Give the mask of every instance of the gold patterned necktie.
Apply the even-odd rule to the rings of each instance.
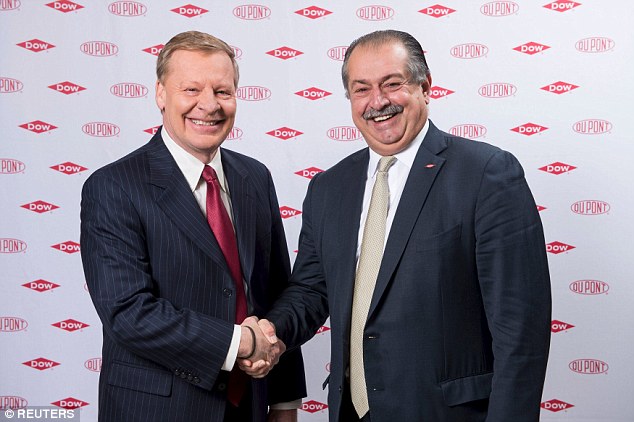
[[[383,254],[389,201],[388,171],[397,159],[392,156],[385,156],[380,159],[363,233],[360,256],[355,280],[352,310],[350,342],[350,385],[352,402],[359,417],[363,417],[369,410],[363,358],[363,346],[364,330]]]

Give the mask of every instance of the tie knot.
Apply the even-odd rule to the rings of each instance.
[[[215,180],[217,180],[217,175],[215,171],[211,166],[207,165],[205,165],[202,175],[203,179],[208,183],[212,183]]]
[[[380,159],[379,163],[379,167],[378,171],[381,172],[387,172],[392,165],[393,165],[396,160],[397,159],[393,156],[384,156]]]

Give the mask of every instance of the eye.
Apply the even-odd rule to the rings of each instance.
[[[227,90],[220,90],[216,92],[216,96],[220,97],[218,98],[228,99],[232,97],[233,95],[233,93],[231,91]]]
[[[185,91],[188,92],[192,92],[194,93],[200,91],[196,88],[190,87],[192,88],[186,88]]]

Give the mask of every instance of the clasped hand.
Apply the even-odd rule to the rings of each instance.
[[[286,348],[285,344],[275,335],[275,328],[272,323],[265,319],[261,320],[254,316],[249,317],[241,324],[242,330],[237,362],[239,368],[249,375],[255,378],[261,378],[267,375],[270,370],[277,364],[281,355],[285,352]]]

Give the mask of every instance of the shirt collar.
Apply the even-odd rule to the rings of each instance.
[[[192,192],[196,189],[200,181],[205,164],[186,151],[172,139],[164,126],[161,131],[161,135],[169,152],[170,152],[179,168],[185,177],[188,184]],[[218,148],[216,153],[210,163],[206,163],[214,169],[217,175],[219,183],[223,191],[227,192],[226,185],[226,180],[222,164],[221,152],[221,148]]]
[[[401,162],[407,166],[409,171],[412,166],[420,146],[429,128],[429,120],[428,118],[422,129],[410,144],[402,151],[394,155],[397,159],[397,162]],[[382,156],[370,149],[369,150],[368,178],[372,178],[378,169],[378,164]]]

